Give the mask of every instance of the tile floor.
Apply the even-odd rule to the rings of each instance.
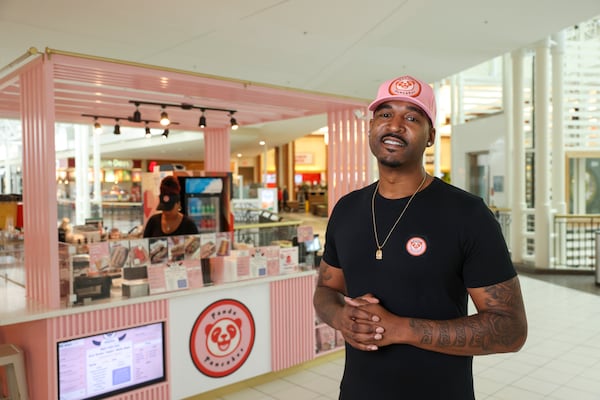
[[[579,290],[542,279],[522,274],[521,281],[529,322],[529,335],[525,346],[517,353],[476,357],[474,363],[475,388],[477,400],[600,400],[600,296],[596,293]],[[200,398],[220,400],[333,400],[338,398],[338,386],[343,369],[343,350],[317,358],[315,361],[276,374],[249,381],[247,385],[236,385],[235,391],[224,391]],[[322,221],[314,220],[307,216],[317,232]],[[304,219],[302,215],[295,218]]]

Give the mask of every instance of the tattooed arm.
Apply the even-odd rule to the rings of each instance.
[[[347,342],[354,347],[361,350],[376,350],[378,346],[374,345],[374,336],[380,337],[384,329],[372,324],[379,321],[379,316],[374,315],[362,307],[349,304],[354,301],[362,304],[375,304],[379,301],[369,294],[350,300],[345,297],[346,291],[344,276],[342,269],[333,267],[322,260],[320,264],[317,285],[313,298],[313,303],[317,314],[322,321],[341,332]]]
[[[477,310],[476,314],[462,318],[440,321],[396,316],[377,304],[372,304],[353,302],[354,305],[382,318],[379,322],[370,322],[378,327],[382,327],[384,331],[379,340],[372,338],[372,343],[379,347],[395,343],[409,344],[424,349],[454,355],[478,355],[518,351],[524,344],[527,334],[527,323],[518,276],[501,283],[481,288],[473,288],[468,290]]]

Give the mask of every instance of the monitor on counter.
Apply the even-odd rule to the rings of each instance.
[[[61,341],[57,343],[58,398],[62,400],[77,399],[100,399],[160,382],[166,380],[164,321],[135,327]]]
[[[321,250],[321,246],[318,234],[315,234],[312,240],[305,242],[305,247],[307,252],[317,252]]]

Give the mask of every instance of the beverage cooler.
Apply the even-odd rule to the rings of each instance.
[[[221,207],[225,184],[224,179],[220,177],[187,177],[178,176],[182,190],[181,198],[182,208],[182,212],[195,222],[200,233],[220,232],[225,230]]]
[[[157,212],[158,199],[161,180],[168,175],[173,175],[178,178],[181,188],[181,211],[196,223],[200,233],[224,232],[233,230],[230,215],[231,210],[230,201],[230,174],[211,173],[205,176],[203,171],[167,171],[161,172],[147,173],[142,175],[142,182],[144,217],[144,224],[150,216]]]

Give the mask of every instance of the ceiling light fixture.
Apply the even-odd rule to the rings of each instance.
[[[228,113],[230,120],[231,129],[234,130],[238,129],[239,125],[236,119],[233,115],[237,112],[237,110],[199,106],[188,103],[175,104],[169,103],[162,103],[137,100],[129,100],[129,103],[135,104],[137,110],[140,105],[152,105],[161,107],[161,117],[160,121],[161,125],[166,126],[174,123],[169,121],[169,118],[166,109],[167,107],[178,108],[184,110],[192,110],[196,109],[201,110],[202,113],[199,119],[198,127],[203,128],[207,127],[207,118],[205,112],[208,111],[218,111]],[[131,120],[136,117],[135,111]]]
[[[236,120],[233,115],[235,113],[231,111],[229,115],[231,116],[230,121],[232,131],[233,130],[237,130],[239,127],[239,126]]]
[[[206,127],[206,123],[205,110],[203,109],[201,109],[202,113],[199,120],[199,126],[200,128],[204,128]]]
[[[148,127],[148,123],[146,120],[145,132],[145,136],[146,138],[150,138],[151,136],[151,131],[149,125]]]
[[[141,113],[139,110],[139,103],[135,103],[136,109],[133,114],[132,121],[135,122],[141,122]]]
[[[152,120],[146,120],[134,121],[135,115],[127,117],[117,116],[100,115],[86,114],[81,114],[82,117],[88,117],[93,118],[94,122],[93,125],[94,133],[99,134],[103,132],[101,124],[98,121],[98,119],[107,119],[116,121],[115,127],[113,133],[117,135],[121,134],[119,121],[124,120],[131,122],[145,122],[145,128],[146,136],[150,135],[149,131],[150,129],[149,124],[158,124],[160,121]],[[177,122],[170,121],[170,125],[179,125],[179,123]]]
[[[104,131],[102,131],[102,127],[100,123],[98,122],[98,118],[96,117],[94,117],[94,133],[99,134],[100,134]]]
[[[164,129],[163,133],[162,134],[163,138],[166,140],[168,137],[169,133],[169,129]]]
[[[164,126],[168,126],[170,123],[169,117],[167,112],[165,111],[165,107],[166,106],[162,105],[162,111],[160,115],[160,124]]]

